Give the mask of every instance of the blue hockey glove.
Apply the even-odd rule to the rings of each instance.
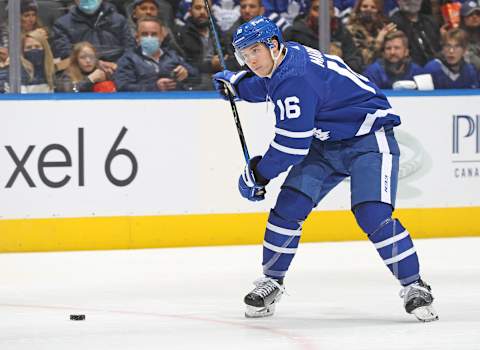
[[[247,71],[240,71],[236,73],[228,70],[226,70],[217,73],[212,76],[213,83],[215,88],[223,99],[228,100],[228,89],[234,98],[238,98],[238,94],[236,90],[235,86],[247,73]]]
[[[265,187],[268,183],[270,181],[262,177],[259,174],[255,175],[255,169],[258,163],[262,158],[261,156],[257,156],[249,160],[249,164],[245,167],[244,171],[240,177],[238,185],[240,193],[243,197],[251,201],[260,201],[265,199],[265,194],[266,192]]]

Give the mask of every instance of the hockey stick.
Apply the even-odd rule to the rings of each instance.
[[[248,166],[250,158],[245,139],[239,116],[234,98],[229,88],[227,88],[227,94],[230,104],[237,131],[246,163]],[[209,18],[211,30],[213,34],[217,52],[223,70],[227,70],[223,54],[223,52],[221,47],[220,42],[213,18],[210,6],[208,0],[204,0],[207,11]]]

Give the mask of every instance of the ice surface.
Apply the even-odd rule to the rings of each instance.
[[[398,293],[400,287],[383,264],[370,242],[360,242],[301,244],[286,280],[287,293],[278,306],[276,315],[271,318],[253,320],[244,318],[243,296],[253,287],[252,281],[261,275],[261,246],[255,246],[54,253],[0,254],[0,346],[1,350],[148,349],[246,349],[361,350],[422,349],[449,350],[480,349],[480,238],[416,240],[424,280],[432,285],[440,321],[423,324],[404,312]],[[69,314],[86,314],[86,321],[69,321]]]

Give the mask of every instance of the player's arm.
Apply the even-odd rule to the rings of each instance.
[[[313,138],[315,113],[318,100],[315,90],[309,86],[305,77],[297,77],[283,82],[283,83],[274,94],[275,113],[276,117],[275,136],[266,153],[258,163],[254,171],[257,178],[270,180],[276,177],[281,173],[285,171],[291,166],[301,162],[308,153]]]
[[[265,102],[267,93],[266,87],[263,79],[250,72],[246,71],[233,72],[228,70],[224,70],[213,75],[212,77],[215,88],[224,99],[227,95],[227,88],[231,93],[236,99],[241,99],[250,102]]]

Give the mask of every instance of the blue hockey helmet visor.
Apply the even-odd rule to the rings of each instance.
[[[271,50],[274,46],[272,40],[275,36],[279,44],[283,44],[283,39],[281,31],[273,21],[266,17],[262,16],[258,16],[239,26],[234,34],[232,44],[235,50],[235,56],[240,65],[245,65],[245,59],[242,54],[241,50],[258,43],[263,43]]]

